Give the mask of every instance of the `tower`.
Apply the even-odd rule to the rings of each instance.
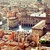
[[[50,9],[47,9],[46,12],[46,23],[49,24],[50,22]]]
[[[50,11],[49,7],[46,11],[46,27],[47,31],[50,31]]]
[[[9,20],[5,17],[4,18],[0,12],[0,29],[7,30],[9,29],[9,26],[7,21]]]

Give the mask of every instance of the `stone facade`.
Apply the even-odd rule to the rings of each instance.
[[[21,17],[21,25],[25,26],[29,26],[32,27],[33,26],[42,20],[45,20],[47,18],[45,17],[36,17],[28,15],[25,15]]]
[[[8,19],[9,23],[9,27],[14,27],[18,26],[19,23],[18,18],[14,17],[11,17]]]
[[[43,34],[43,29],[45,25],[45,20],[40,21],[39,23],[32,27],[32,33],[36,35],[35,38],[37,39],[36,43],[37,41],[37,47],[39,43],[39,39]]]

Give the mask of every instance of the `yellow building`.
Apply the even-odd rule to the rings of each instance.
[[[39,23],[32,27],[32,33],[36,35],[37,41],[37,46],[39,42],[39,38],[43,35],[43,29],[45,25],[45,20],[40,21]]]

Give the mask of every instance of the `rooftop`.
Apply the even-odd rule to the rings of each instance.
[[[12,20],[16,19],[16,17],[9,17],[10,20]]]
[[[46,40],[50,41],[50,32],[47,32],[43,37],[42,35],[41,40]]]
[[[36,12],[38,13],[33,13],[29,16],[38,17],[46,17],[46,13],[42,13]]]
[[[45,20],[40,21],[39,23],[32,27],[34,29],[43,29],[45,25]]]

